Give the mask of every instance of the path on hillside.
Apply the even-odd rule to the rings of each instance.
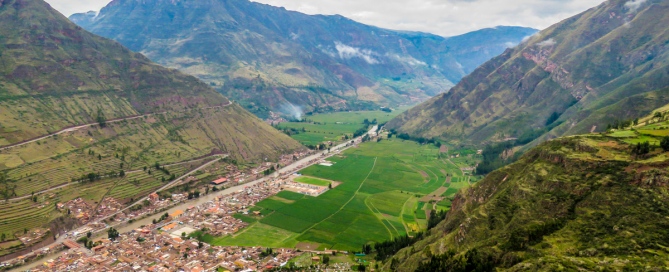
[[[34,195],[38,195],[67,187],[68,186],[79,183],[80,182],[70,182],[54,187],[40,191],[33,193],[35,194],[21,196],[8,199],[9,200],[0,200],[0,203],[4,203],[8,201],[12,202],[32,197]],[[202,158],[192,160],[181,162],[171,164],[163,165],[163,167],[175,166],[178,165],[185,164],[213,157],[221,156],[223,155],[218,154],[214,154],[216,155],[213,155]],[[134,170],[126,172],[126,175],[143,171],[142,169],[137,169],[139,170]]]
[[[12,148],[21,146],[38,141],[57,135],[63,134],[64,133],[76,131],[80,129],[85,128],[91,127],[100,124],[97,122],[93,123],[85,124],[62,129],[54,133],[53,133],[28,140],[16,143],[2,147],[0,147],[0,151],[6,150]],[[141,115],[131,116],[113,119],[104,121],[107,124],[142,118],[155,115],[164,114],[171,112],[185,112],[183,111],[166,111]],[[204,109],[221,108],[226,107],[232,105],[232,101],[228,101],[228,104],[224,105],[201,108],[199,109]]]
[[[200,170],[209,166],[214,163],[219,161],[221,159],[228,157],[228,155],[213,155],[218,156],[221,158],[215,159],[200,166],[188,172],[174,180],[168,183],[154,191],[148,194],[157,193],[166,189],[181,181],[183,179]],[[126,206],[125,208],[118,211],[105,217],[98,219],[92,222],[99,222],[115,216],[120,213],[125,211],[143,202],[144,198],[140,198],[136,202]],[[101,204],[104,199],[100,201]]]

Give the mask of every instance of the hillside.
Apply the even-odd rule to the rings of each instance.
[[[451,209],[444,220],[423,239],[409,248],[403,249],[391,260],[386,261],[386,270],[392,266],[398,271],[471,271],[475,266],[489,272],[495,267],[501,271],[665,271],[669,265],[669,202],[667,172],[669,145],[663,149],[658,146],[669,134],[666,112],[660,112],[659,117],[642,118],[643,123],[632,129],[620,130],[607,133],[565,137],[543,143],[529,151],[517,162],[491,173],[476,185],[460,193],[454,198]],[[650,148],[643,150],[644,142],[650,142]]]
[[[72,23],[45,3],[37,0],[3,1],[0,10],[0,22],[4,27],[0,31],[0,106],[3,110],[0,114],[0,147],[17,143],[61,130],[68,127],[97,122],[98,116],[108,120],[152,113],[186,114],[196,111],[222,113],[208,115],[213,122],[220,122],[229,118],[236,122],[226,122],[221,125],[196,127],[194,123],[184,124],[184,129],[206,130],[210,129],[215,133],[206,139],[214,144],[213,148],[232,152],[234,156],[242,157],[238,149],[243,141],[249,147],[255,142],[267,143],[245,151],[244,159],[252,160],[265,156],[276,157],[280,151],[298,148],[300,145],[251,116],[237,106],[229,106],[230,101],[196,78],[152,64],[150,60],[137,53],[133,53],[117,43],[88,33]]]
[[[163,65],[174,68],[198,77],[261,117],[267,117],[270,111],[296,117],[300,111],[326,111],[336,109],[374,109],[380,105],[387,106],[415,104],[446,90],[480,64],[498,54],[511,45],[518,44],[523,38],[537,32],[532,29],[516,27],[499,27],[457,37],[447,38],[424,33],[392,31],[358,23],[341,16],[308,15],[246,0],[169,1],[165,0],[114,0],[98,13],[73,14],[70,19],[91,32],[113,39]]]
[[[518,46],[487,62],[466,77],[449,92],[438,96],[410,110],[389,123],[389,127],[416,137],[435,138],[467,144],[479,145],[484,142],[521,138],[525,143],[535,140],[532,145],[554,137],[605,130],[607,124],[645,114],[669,101],[665,87],[669,86],[669,31],[666,27],[669,17],[665,16],[669,10],[669,2],[660,0],[636,1],[631,4],[623,0],[605,1],[598,6],[543,30]]]
[[[64,210],[56,210],[55,203],[69,201],[80,197],[94,207],[109,195],[121,203],[126,203],[145,195],[193,169],[229,154],[227,161],[247,165],[278,159],[281,155],[303,148],[300,144],[276,130],[194,77],[156,65],[140,54],[132,52],[115,42],[89,33],[74,24],[41,0],[0,0],[0,82],[0,191],[2,214],[0,218],[0,234],[10,240],[38,227],[47,227],[57,218],[62,218]],[[0,255],[8,253],[3,243]],[[63,229],[52,227],[52,234]]]

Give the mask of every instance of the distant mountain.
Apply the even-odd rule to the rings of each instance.
[[[535,145],[541,141],[559,136],[605,130],[608,124],[648,113],[653,109],[668,102],[663,88],[669,86],[669,22],[669,1],[652,0],[644,1],[634,1],[612,0],[559,23],[533,36],[518,46],[487,62],[464,79],[448,93],[442,94],[410,110],[388,123],[388,127],[415,137],[438,138],[455,142],[478,145],[485,142],[518,139],[522,144],[530,142]]]
[[[370,108],[414,104],[447,90],[477,66],[537,31],[533,29],[514,27],[499,27],[451,38],[422,33],[393,31],[361,24],[341,16],[308,15],[246,0],[114,0],[98,13],[74,14],[70,19],[91,32],[113,39],[159,63],[199,77],[263,118],[270,111],[289,113],[295,108],[302,108],[306,111]]]
[[[93,146],[96,141],[119,142],[126,146],[162,142],[159,148],[181,150],[180,160],[201,156],[215,149],[228,153],[234,158],[249,161],[263,161],[268,157],[276,158],[283,152],[301,148],[298,143],[253,116],[196,78],[155,64],[141,54],[132,52],[118,43],[89,33],[70,21],[41,0],[5,0],[0,3],[0,67],[0,147],[18,143],[74,126],[108,120],[155,113],[161,116],[157,120],[147,120],[158,133],[134,129],[132,141],[122,138],[129,136],[118,131],[89,136],[88,144]],[[83,147],[70,141],[48,151],[39,151],[45,156],[51,152],[63,152]],[[182,147],[184,139],[189,139],[188,148]],[[7,165],[20,166],[24,163],[20,161]],[[156,156],[163,151],[153,151]]]

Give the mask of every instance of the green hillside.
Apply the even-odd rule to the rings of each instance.
[[[662,141],[669,143],[669,123],[665,112],[639,120],[643,123],[631,129],[613,130],[605,133],[566,137],[543,143],[529,151],[517,162],[491,173],[476,185],[456,196],[445,219],[422,240],[410,247],[402,250],[386,262],[386,269],[398,271],[471,271],[464,268],[478,267],[490,272],[495,266],[500,271],[664,271],[669,268],[669,201],[667,173],[668,145],[663,148],[659,146]],[[650,145],[643,150],[647,141]]]
[[[456,37],[446,38],[429,34],[388,30],[362,24],[341,16],[308,15],[246,0],[224,0],[178,1],[156,0],[145,1],[129,0],[114,0],[98,13],[74,14],[70,19],[93,33],[113,39],[161,64],[197,76],[254,113],[264,118],[271,111],[292,117],[295,106],[307,112],[323,112],[340,109],[358,110],[378,109],[378,106],[414,105],[448,89],[477,66],[505,50],[509,44],[516,44],[537,30],[520,27],[496,27]]]
[[[164,185],[169,180],[214,159],[213,155],[229,154],[230,160],[247,163],[275,160],[282,154],[303,148],[300,144],[265,123],[194,77],[156,65],[141,55],[130,51],[119,44],[84,31],[41,0],[0,0],[0,81],[0,195],[1,199],[0,232],[10,240],[19,232],[37,227],[48,227],[51,220],[62,215],[53,204],[81,197],[92,205],[98,204],[105,195],[117,197],[120,202],[143,196]],[[156,164],[164,165],[183,163],[169,168],[171,175],[145,169]],[[78,182],[88,175],[99,176],[94,182]]]
[[[526,143],[538,139],[532,145],[551,138],[595,131],[604,131],[607,124],[645,114],[656,107],[667,103],[667,87],[669,83],[669,49],[669,29],[665,28],[669,21],[669,2],[656,0],[642,1],[638,9],[631,9],[624,0],[605,1],[598,6],[543,30],[518,46],[484,64],[464,79],[450,91],[412,109],[389,123],[389,127],[416,137],[435,138],[476,145],[486,142],[522,138]]]

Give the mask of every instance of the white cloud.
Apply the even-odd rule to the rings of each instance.
[[[508,48],[512,48],[516,46],[517,44],[518,43],[510,42],[506,42],[504,45]]]
[[[557,43],[556,42],[553,38],[550,38],[550,39],[537,43],[537,46],[542,47],[546,47],[553,46]]]
[[[390,29],[420,31],[446,36],[452,36],[483,28],[501,25],[512,25],[532,27],[542,29],[599,4],[605,0],[424,0],[385,0],[381,3],[377,0],[252,0],[310,14],[339,14],[363,23]],[[100,9],[111,0],[46,0],[55,8],[67,16],[74,13]],[[630,0],[631,3],[638,3],[644,0]]]
[[[344,44],[339,42],[335,42],[335,47],[338,53],[339,57],[343,59],[360,58],[364,60],[369,64],[378,64],[379,62],[371,55],[376,54],[372,51],[367,49],[362,49],[350,46]]]
[[[427,66],[427,63],[424,62],[416,59],[410,56],[402,56],[395,54],[389,54],[388,52],[387,57],[388,57],[392,58],[400,62],[407,64],[411,66]]]
[[[629,9],[630,12],[635,12],[648,0],[629,0],[631,1],[626,2],[624,6]]]
[[[375,0],[252,0],[276,6],[282,6],[290,10],[295,10],[311,14],[339,14],[363,23],[390,29],[428,32],[444,36],[453,36],[480,29],[502,25],[509,26],[523,26],[543,29],[560,21],[600,4],[606,0],[387,0],[381,1]],[[311,4],[309,10],[299,8],[307,3]]]

